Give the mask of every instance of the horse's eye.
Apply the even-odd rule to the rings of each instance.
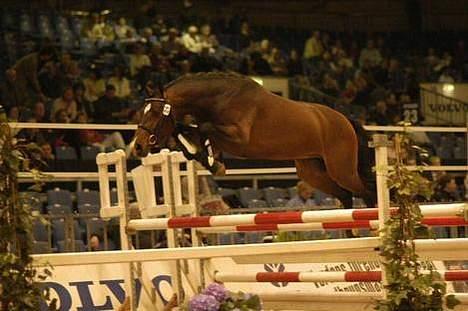
[[[148,113],[151,109],[151,104],[147,104],[145,108],[144,109],[144,114]]]

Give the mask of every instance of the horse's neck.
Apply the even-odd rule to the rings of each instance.
[[[213,85],[208,85],[204,84],[199,86],[194,85],[187,89],[174,89],[173,91],[174,97],[178,98],[177,104],[173,107],[177,110],[177,118],[183,118],[183,115],[189,114],[194,116],[199,122],[221,123],[222,124],[231,123],[239,120],[231,120],[234,114],[225,112],[229,111],[230,105],[244,105],[244,109],[246,113],[252,105],[247,105],[247,101],[239,99],[233,103],[233,99],[246,96],[245,92],[235,85],[226,84],[225,86]]]
[[[216,110],[222,105],[223,97],[216,93],[210,93],[206,94],[202,91],[200,92],[186,93],[181,96],[179,101],[173,106],[176,111],[178,120],[182,119],[187,114],[194,116],[198,121],[210,121],[213,115],[216,115]]]

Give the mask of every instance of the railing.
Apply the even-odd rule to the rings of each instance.
[[[11,122],[9,124],[11,128],[20,129],[57,129],[80,130],[86,129],[105,130],[118,130],[129,131],[137,129],[137,125],[129,124],[98,124],[58,123],[39,123],[17,122]],[[412,132],[439,132],[462,133],[468,133],[468,127],[449,127],[441,126],[437,127],[415,126],[404,127],[402,126],[381,126],[365,125],[364,129],[368,131],[393,132],[401,132],[405,131]]]
[[[435,88],[431,89],[424,87],[420,87],[421,111],[424,117],[424,124],[431,125],[439,125],[443,124],[447,125],[467,125],[468,107],[468,103],[456,98],[451,97],[437,91]],[[452,84],[445,84],[441,87],[452,89],[456,86]]]
[[[227,170],[227,176],[221,177],[216,177],[217,180],[227,181],[242,180],[252,180],[252,186],[258,189],[258,182],[262,180],[296,180],[295,168],[290,168],[273,168],[237,169]],[[136,130],[137,125],[131,124],[88,124],[66,123],[39,123],[13,122],[8,124],[13,128],[18,129],[27,129],[31,128],[42,129],[57,129],[80,130],[84,129],[107,130],[120,130],[129,131]],[[413,127],[393,126],[363,126],[367,131],[376,132],[376,131],[385,132],[400,132],[404,131],[413,132],[437,132],[464,133],[468,134],[468,127],[421,127],[417,126]],[[77,182],[77,190],[82,189],[82,182],[99,180],[97,172],[46,172],[54,179],[51,181],[72,182]],[[447,167],[428,167],[427,169],[435,170],[454,171],[467,171],[467,166],[453,166]],[[27,173],[19,173],[20,182],[33,182],[32,175]],[[201,174],[209,174],[206,171]]]

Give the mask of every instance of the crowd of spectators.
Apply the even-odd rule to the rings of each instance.
[[[25,13],[3,12],[2,35],[8,58],[0,89],[1,103],[8,111],[8,116],[11,121],[81,123],[136,123],[140,119],[138,109],[147,91],[146,86],[166,83],[186,73],[220,70],[235,71],[248,75],[273,75],[289,77],[293,84],[302,88],[312,87],[324,95],[324,103],[329,104],[366,124],[389,125],[401,121],[403,105],[418,101],[420,81],[458,82],[467,79],[467,53],[464,41],[456,39],[449,45],[428,48],[427,52],[415,49],[403,52],[397,37],[390,35],[369,35],[312,31],[306,36],[298,30],[289,32],[289,36],[297,39],[293,42],[286,42],[285,37],[251,26],[248,20],[237,15],[230,19],[217,16],[210,20],[182,14],[179,18],[167,18],[159,14],[153,3],[142,7],[140,16],[134,18],[91,12],[86,16],[74,16],[65,14]],[[22,130],[19,137],[35,140],[47,149],[67,145],[77,148],[82,145],[94,145],[100,148],[126,148],[131,137],[125,133],[82,131],[73,133],[66,131]]]

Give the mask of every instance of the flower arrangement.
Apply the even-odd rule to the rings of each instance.
[[[191,298],[188,303],[187,311],[227,311],[231,310],[240,311],[253,311],[262,310],[262,306],[261,301],[258,295],[255,295],[241,292],[235,293],[228,291],[221,283],[212,283],[202,291],[202,293]]]

